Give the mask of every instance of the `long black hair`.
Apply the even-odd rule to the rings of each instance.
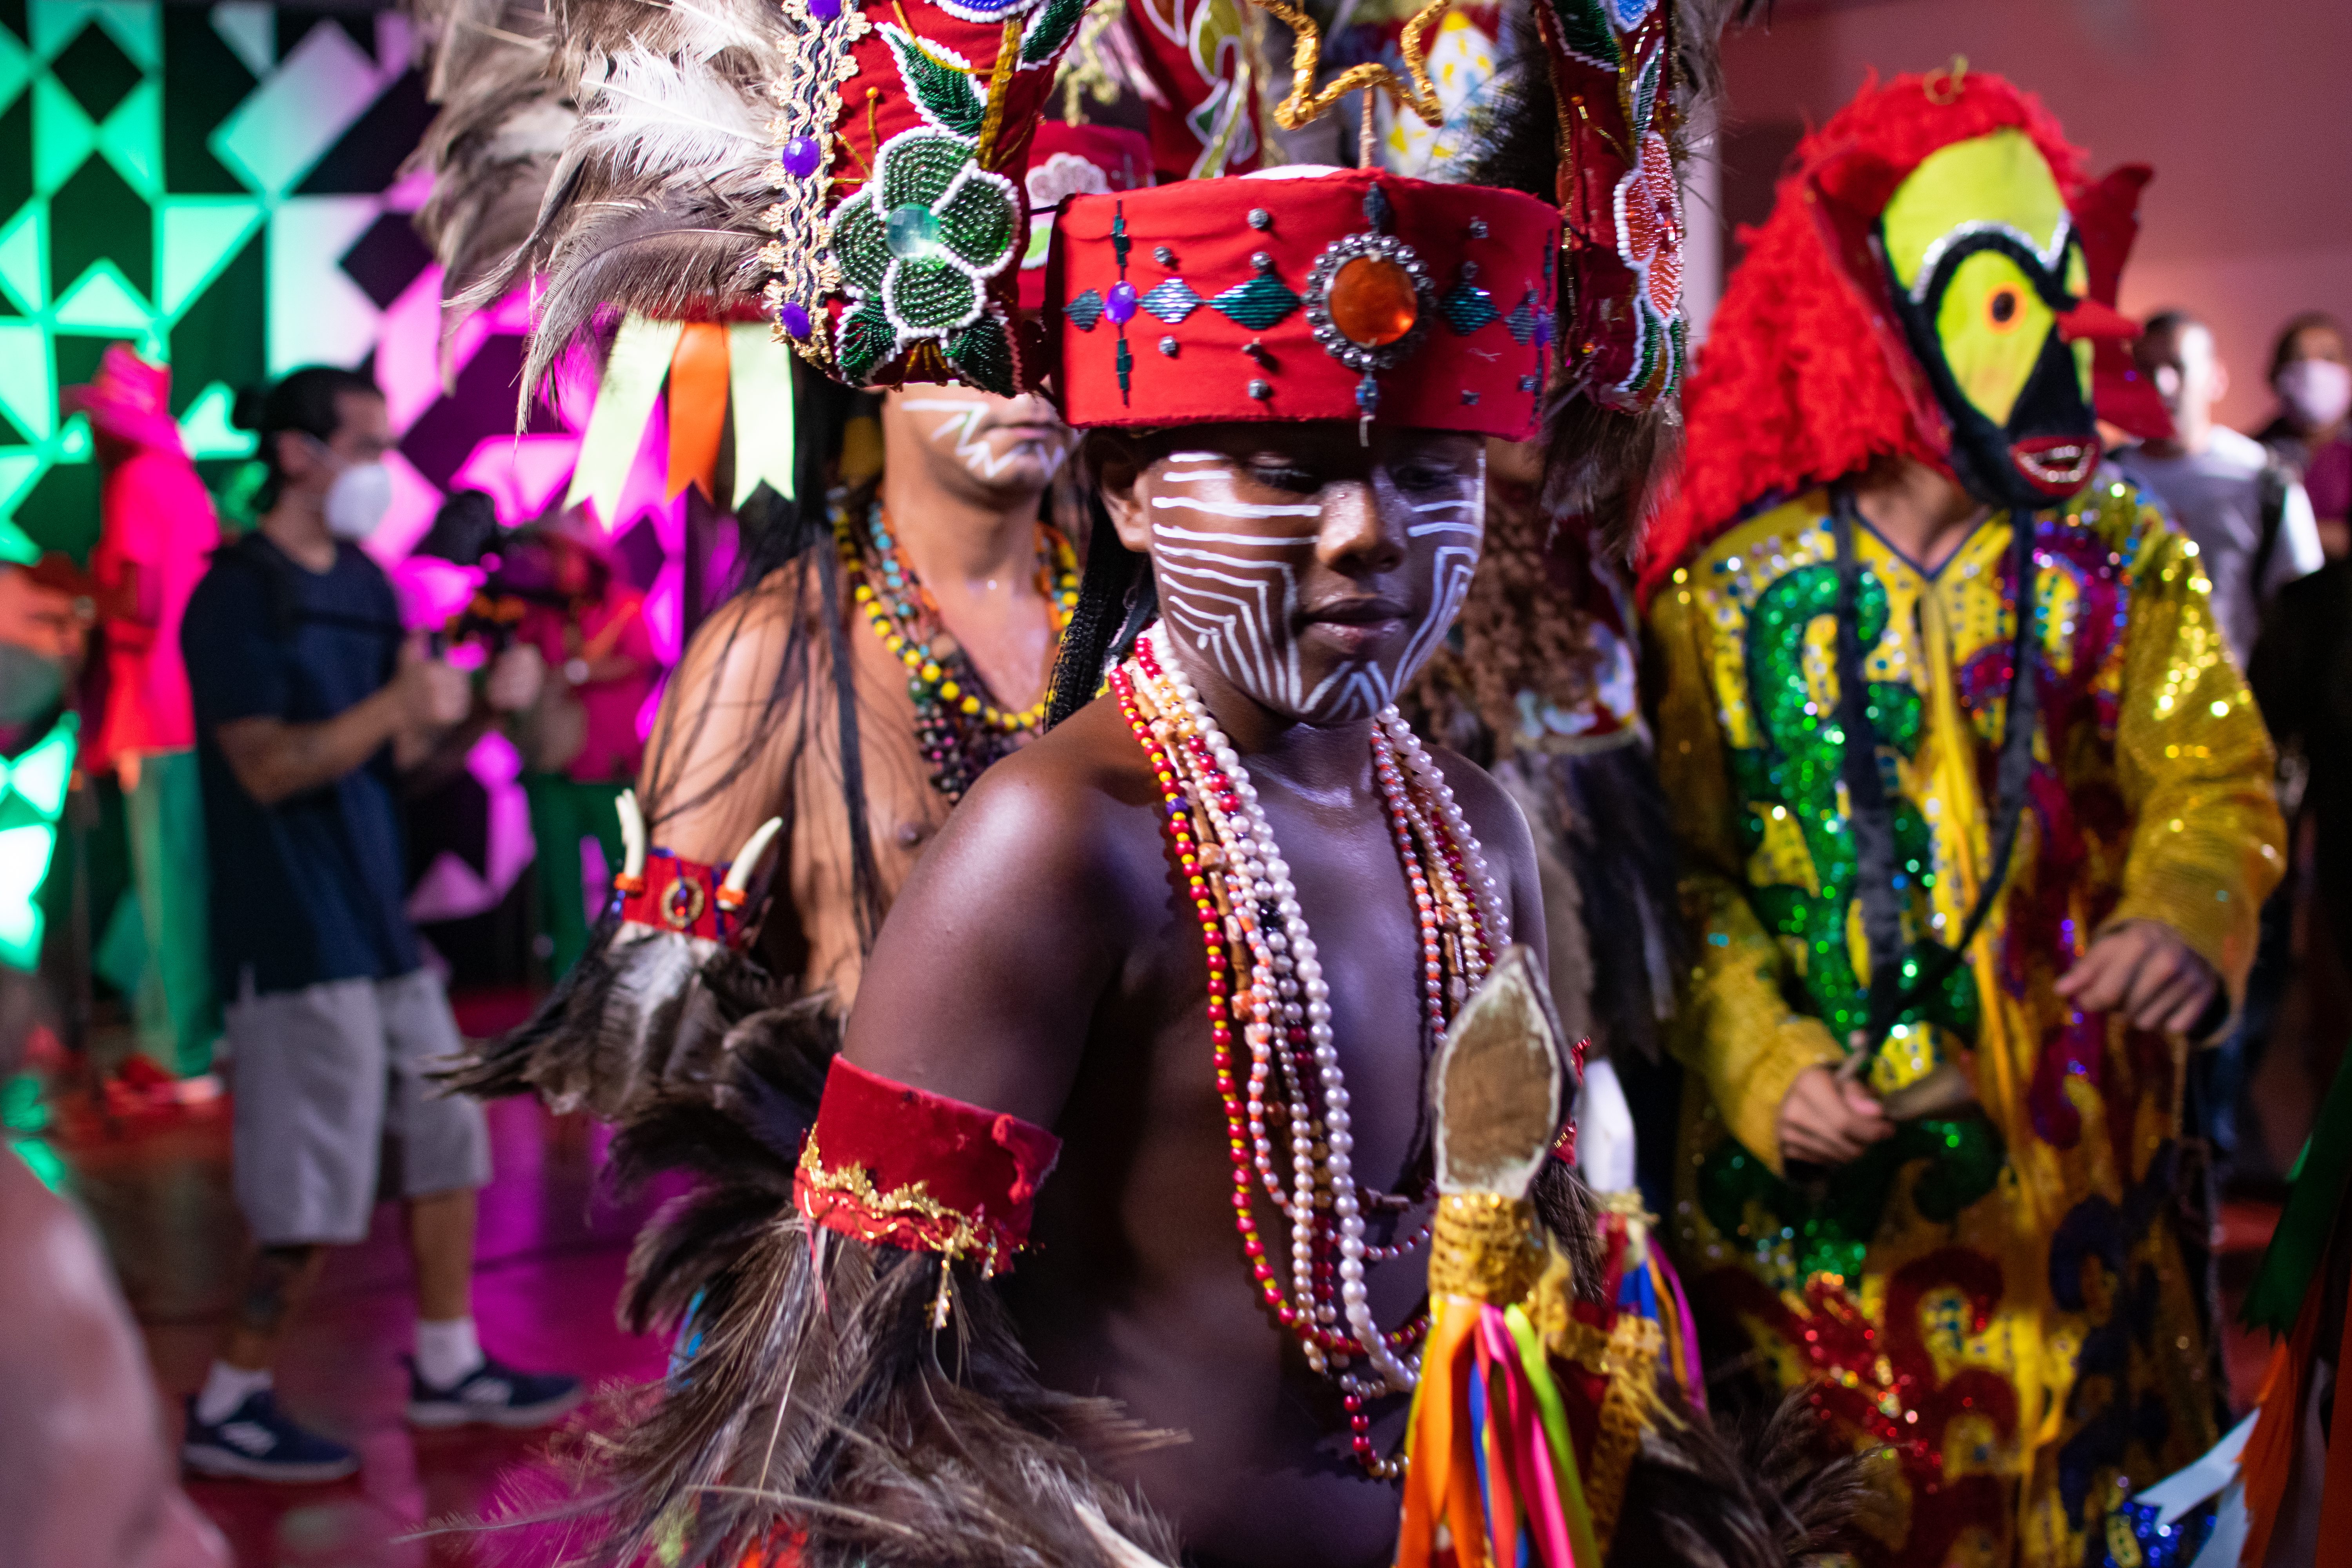
[[[232,425],[257,434],[257,458],[267,467],[267,477],[252,500],[256,513],[267,512],[276,505],[283,490],[286,477],[280,465],[278,437],[288,432],[303,433],[323,443],[331,440],[343,425],[340,399],[344,394],[356,393],[381,398],[383,395],[374,381],[358,371],[314,364],[294,370],[273,384],[247,388],[237,394],[231,414]]]
[[[1089,537],[1079,597],[1065,632],[1053,675],[1046,728],[1055,727],[1097,697],[1112,660],[1124,655],[1158,614],[1156,586],[1149,556],[1129,551],[1121,541],[1100,498],[1099,465],[1103,453],[1100,437],[1088,433],[1076,457],[1087,480],[1083,487],[1089,521]]]

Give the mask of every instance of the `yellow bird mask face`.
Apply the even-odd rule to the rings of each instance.
[[[2070,495],[2090,479],[2102,450],[2092,405],[2092,337],[2108,335],[2125,325],[2113,310],[2086,298],[2088,271],[2072,217],[2047,161],[2022,131],[2005,129],[1940,149],[1922,161],[1897,188],[1880,218],[1877,238],[1906,338],[1952,425],[1952,465],[1964,486],[1986,502],[2030,510]]]

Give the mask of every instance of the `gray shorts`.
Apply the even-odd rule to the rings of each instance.
[[[484,1185],[491,1173],[487,1129],[480,1106],[464,1096],[443,1096],[422,1074],[462,1045],[439,978],[427,969],[390,980],[354,979],[320,984],[296,992],[245,995],[226,1007],[225,1023],[234,1100],[234,1187],[240,1207],[259,1244],[354,1243],[363,1239],[378,1196],[413,1197]]]

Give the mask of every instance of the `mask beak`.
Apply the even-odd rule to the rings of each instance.
[[[2127,341],[2141,336],[2140,325],[2111,306],[2085,296],[2071,310],[2058,315],[2056,321],[2061,340],[2068,343],[2083,341]]]

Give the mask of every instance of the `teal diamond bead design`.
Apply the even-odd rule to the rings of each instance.
[[[1180,278],[1171,277],[1140,296],[1138,303],[1165,323],[1179,324],[1202,304],[1201,296]]]
[[[1523,347],[1531,342],[1537,330],[1537,319],[1534,291],[1530,288],[1507,316],[1504,318],[1506,326],[1514,341]]]
[[[892,255],[903,258],[924,258],[935,255],[940,247],[940,226],[939,217],[927,206],[908,202],[890,211],[886,223],[886,243]]]
[[[1096,289],[1088,289],[1074,298],[1062,307],[1066,318],[1082,331],[1091,331],[1103,315],[1105,308],[1101,294]]]
[[[1489,292],[1466,281],[1458,282],[1438,302],[1439,312],[1447,324],[1457,335],[1467,336],[1499,318],[1500,313],[1494,305]]]
[[[1274,276],[1263,272],[1242,284],[1236,285],[1210,299],[1207,303],[1246,329],[1259,331],[1274,326],[1299,307],[1300,298]]]

